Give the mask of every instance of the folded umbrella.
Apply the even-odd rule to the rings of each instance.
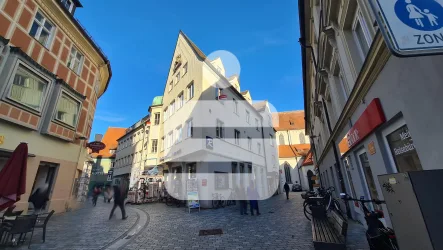
[[[20,196],[26,192],[26,173],[28,152],[28,148],[27,143],[20,143],[14,151],[9,159],[3,168],[0,172],[0,211],[12,205],[20,200]]]

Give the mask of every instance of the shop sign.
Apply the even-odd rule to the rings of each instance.
[[[94,142],[87,143],[87,145],[86,146],[92,150],[92,153],[99,153],[100,150],[103,150],[106,146],[103,142],[97,141],[92,141]]]
[[[374,141],[371,141],[368,145],[368,152],[372,155],[374,155],[376,152]]]
[[[400,0],[396,1],[378,0],[370,0],[374,13],[381,13],[376,16],[378,24],[384,24],[379,26],[385,39],[384,39],[390,49],[394,55],[403,57],[410,56],[420,56],[434,54],[441,54],[443,51],[443,1],[439,0]]]
[[[407,125],[404,125],[390,134],[386,137],[393,157],[397,168],[398,172],[404,172],[411,171],[422,170],[421,163]]]
[[[371,102],[353,126],[346,135],[349,149],[358,144],[362,140],[366,137],[375,129],[386,121],[381,105],[379,98],[374,98]]]
[[[112,181],[113,173],[113,169],[110,169],[108,172],[107,177],[107,181]]]
[[[5,137],[6,136],[0,135],[0,145],[2,145],[4,143]]]

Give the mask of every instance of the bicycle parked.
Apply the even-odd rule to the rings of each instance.
[[[232,205],[236,205],[235,193],[231,188],[231,193],[227,201],[226,200],[226,205],[228,206]]]
[[[165,198],[165,202],[167,206],[171,206],[175,205],[176,207],[180,207],[183,203],[183,201],[177,199],[172,196],[168,193],[167,193]]]
[[[371,250],[398,250],[399,248],[397,242],[395,233],[393,229],[384,226],[384,225],[380,220],[380,218],[384,218],[383,212],[379,210],[371,211],[368,208],[364,203],[374,203],[378,205],[385,204],[385,201],[375,199],[371,200],[355,199],[344,193],[342,193],[341,196],[343,200],[348,201],[355,201],[359,202],[364,213],[364,217],[366,221],[368,228],[366,232],[366,237]]]
[[[222,195],[222,194],[215,193],[213,194],[212,195],[212,207],[216,209],[220,208],[221,207],[225,207],[226,202],[223,196]]]
[[[301,196],[305,199],[303,205],[304,215],[310,222],[312,218],[312,207],[324,207],[324,211],[326,212],[330,210],[334,210],[342,216],[344,215],[341,209],[339,202],[334,198],[333,198],[332,194],[336,189],[332,186],[326,189],[320,187],[316,193],[311,191]]]

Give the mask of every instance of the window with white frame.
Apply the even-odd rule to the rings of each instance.
[[[240,131],[235,129],[234,131],[235,143],[235,144],[240,145]]]
[[[187,100],[189,100],[193,98],[194,96],[194,83],[192,82],[189,86],[188,84],[187,91]]]
[[[258,154],[261,154],[261,144],[259,143],[257,143],[257,150]]]
[[[285,142],[283,134],[280,134],[279,137],[279,145],[285,145]]]
[[[47,48],[49,48],[53,37],[55,32],[55,28],[53,24],[42,14],[39,12],[37,12],[32,26],[29,32],[29,35],[33,37],[37,40],[44,46]]]
[[[180,126],[176,128],[176,141],[177,143],[182,141],[182,126]]]
[[[236,114],[238,114],[238,102],[234,99],[233,98],[234,112]]]
[[[219,138],[224,138],[224,123],[222,121],[218,120],[217,119],[216,130],[216,137]]]
[[[71,49],[71,51],[68,60],[67,66],[75,72],[75,73],[80,74],[81,72],[82,65],[84,60],[84,56],[73,46]]]
[[[171,80],[169,84],[169,90],[170,92],[173,88],[173,81]]]
[[[259,121],[256,117],[255,122],[257,131],[259,131]]]
[[[38,75],[26,67],[21,64],[19,64],[14,76],[9,93],[9,98],[26,106],[36,110],[41,111],[47,92],[49,82]]]
[[[305,140],[305,135],[302,131],[299,135],[300,144],[305,144],[306,143]]]
[[[164,110],[164,120],[167,120],[169,117],[169,111],[167,106]]]
[[[246,121],[249,125],[250,121],[250,112],[248,111],[246,111]]]
[[[2,8],[3,4],[5,1],[6,0],[0,0],[0,10]]]
[[[172,130],[168,135],[169,143],[168,142],[168,147],[172,147],[174,144],[174,134]]]
[[[188,63],[185,63],[183,67],[183,75],[185,75],[188,71]]]
[[[175,101],[171,102],[171,103],[169,107],[169,116],[172,116],[174,114],[175,110]]]
[[[176,76],[176,80],[175,85],[177,85],[181,78],[180,72],[179,70]]]
[[[151,153],[157,153],[158,140],[156,139],[152,139],[151,142]]]
[[[77,123],[78,115],[80,107],[80,102],[79,102],[73,98],[64,93],[63,92],[58,101],[58,102],[55,115],[55,119],[73,127],[75,127],[76,123]]]
[[[362,59],[364,60],[366,56],[369,51],[370,45],[372,41],[368,28],[360,10],[358,9],[357,9],[355,17],[353,24],[352,29],[353,36],[361,55]]]
[[[160,113],[158,112],[154,114],[154,125],[159,125],[160,123]]]
[[[187,130],[187,138],[193,137],[193,120],[191,120],[193,119],[189,120],[186,122]]]
[[[71,14],[74,7],[74,5],[72,1],[73,0],[60,0],[60,1],[65,8],[66,8]]]
[[[251,137],[247,137],[248,141],[248,150],[252,151],[250,150],[252,150],[252,138]]]
[[[183,107],[184,103],[184,96],[183,92],[181,92],[178,97],[177,104],[177,109],[181,109],[179,108]]]

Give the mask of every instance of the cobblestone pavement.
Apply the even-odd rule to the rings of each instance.
[[[311,224],[303,215],[302,200],[299,193],[290,192],[290,200],[286,200],[283,194],[271,198],[265,201],[259,201],[261,216],[240,215],[238,206],[234,206],[217,209],[203,210],[199,212],[193,211],[190,215],[187,209],[183,208],[169,207],[164,204],[152,204],[136,206],[149,214],[149,222],[146,228],[127,245],[124,249],[257,249],[289,249],[293,250],[300,249],[306,250],[313,249],[311,228]],[[368,249],[364,234],[364,228],[358,224],[350,222],[347,243],[348,249]],[[224,234],[215,236],[198,236],[200,230],[221,228]]]
[[[126,211],[128,216],[128,220],[121,220],[121,213],[119,207],[115,211],[113,219],[108,220],[113,203],[104,203],[100,197],[95,208],[90,203],[86,204],[84,208],[75,211],[53,216],[48,223],[46,235],[46,242],[42,244],[42,229],[36,229],[32,240],[31,249],[38,249],[45,250],[56,249],[71,250],[101,249],[120,237],[128,231],[135,224],[138,219],[137,213],[132,209],[127,206]],[[27,249],[27,242],[18,249]],[[12,250],[16,248],[8,248]],[[27,237],[29,240],[30,234]]]

